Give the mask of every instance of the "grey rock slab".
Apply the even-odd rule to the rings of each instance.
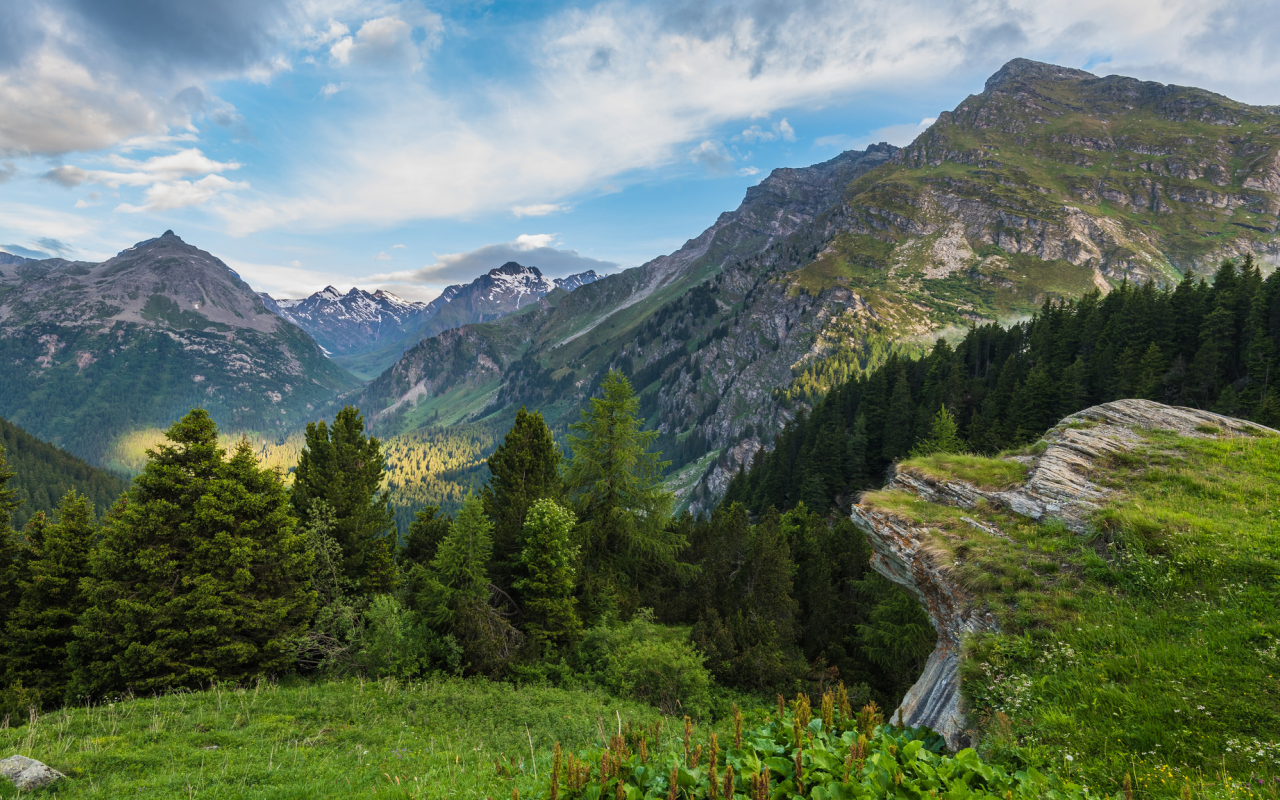
[[[19,755],[14,755],[0,761],[0,774],[9,779],[18,790],[29,791],[43,787],[65,777],[63,774],[36,760]]]

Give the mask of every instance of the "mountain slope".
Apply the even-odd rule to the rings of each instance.
[[[255,292],[221,261],[170,233],[141,243],[100,264],[58,260],[30,261],[14,266],[0,265],[0,360],[9,370],[0,386],[0,413],[34,434],[93,462],[99,462],[121,435],[142,427],[164,426],[196,404],[208,408],[222,427],[234,430],[285,431],[319,415],[340,393],[356,386],[354,378],[331,362],[304,331],[269,312]]]
[[[698,505],[722,493],[732,473],[791,418],[844,378],[882,363],[891,352],[921,352],[938,336],[958,333],[975,322],[1007,320],[1032,313],[1049,297],[1076,297],[1126,281],[1153,280],[1166,287],[1190,269],[1207,274],[1221,258],[1252,252],[1269,271],[1280,256],[1280,110],[1241,104],[1210,92],[1015,60],[993,75],[983,92],[961,102],[904,150],[881,145],[805,169],[777,170],[749,192],[742,205],[676,252],[495,323],[468,326],[420,344],[367,388],[361,401],[388,431],[476,419],[521,404],[542,408],[553,421],[569,421],[610,365],[630,372],[650,424],[658,427],[681,472],[680,487]]]
[[[436,310],[426,303],[406,301],[389,292],[378,290],[371,293],[354,287],[344,294],[331,286],[302,300],[285,299],[275,300],[265,293],[259,293],[267,309],[302,328],[319,344],[334,361],[358,376],[368,378],[378,374],[397,358],[417,329]]]
[[[73,489],[87,497],[94,505],[99,516],[104,514],[127,487],[127,482],[115,474],[96,468],[62,449],[42,441],[7,420],[0,418],[0,441],[8,465],[16,473],[7,486],[17,490],[17,499],[22,502],[12,516],[11,525],[19,531],[38,511],[52,512],[68,490]]]

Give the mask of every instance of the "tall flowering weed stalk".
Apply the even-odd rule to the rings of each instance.
[[[854,714],[842,686],[815,703],[803,694],[790,703],[780,702],[782,714],[753,729],[742,730],[741,715],[736,713],[733,745],[724,746],[714,733],[703,742],[689,722],[682,737],[658,743],[644,730],[628,730],[603,748],[564,756],[568,769],[552,773],[553,786],[545,785],[539,797],[569,800],[768,800],[807,798],[815,800],[868,800],[886,798],[924,798],[1026,800],[1080,800],[1103,797],[1061,777],[1029,769],[1011,772],[984,762],[971,748],[949,755],[943,738],[928,728],[904,728],[886,724],[882,712],[872,703]]]

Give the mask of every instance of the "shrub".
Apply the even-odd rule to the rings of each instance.
[[[659,625],[653,621],[652,609],[641,609],[630,622],[611,627],[599,626],[588,631],[581,646],[584,665],[604,685],[616,694],[649,702],[667,713],[683,712],[701,716],[710,704],[711,675],[704,665],[704,658],[689,641],[687,629]]]

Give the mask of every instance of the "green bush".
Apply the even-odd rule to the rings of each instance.
[[[598,626],[588,631],[582,643],[581,652],[585,669],[612,692],[620,696],[636,698],[652,704],[669,714],[680,712],[700,716],[706,712],[710,704],[711,675],[704,665],[704,658],[689,641],[687,629],[660,625],[654,622],[651,609],[641,609],[630,622],[613,626]]]
[[[28,721],[30,712],[33,707],[38,710],[40,706],[40,695],[35,689],[24,687],[21,680],[16,680],[6,688],[0,690],[0,727],[7,725],[11,727],[16,727]]]

